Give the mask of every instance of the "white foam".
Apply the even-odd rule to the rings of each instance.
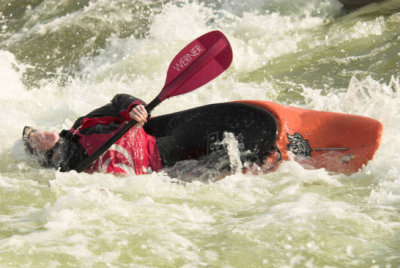
[[[375,157],[363,170],[351,176],[330,173],[323,169],[309,170],[292,161],[284,162],[274,173],[257,175],[236,173],[214,183],[195,182],[186,184],[169,177],[163,172],[139,176],[117,177],[105,174],[62,173],[38,167],[23,157],[22,143],[15,144],[25,124],[58,130],[70,127],[76,118],[106,103],[117,93],[130,93],[148,102],[161,90],[170,61],[187,43],[206,31],[218,29],[226,34],[234,49],[234,61],[231,68],[201,89],[166,101],[155,110],[154,115],[169,113],[210,103],[249,99],[276,101],[282,89],[267,77],[262,82],[240,81],[249,72],[263,67],[268,60],[317,45],[347,42],[347,37],[357,40],[380,37],[387,22],[380,17],[370,21],[355,21],[349,30],[344,24],[329,28],[328,39],[315,40],[313,30],[331,22],[338,11],[337,1],[283,1],[221,1],[225,10],[190,1],[168,2],[161,8],[162,12],[152,15],[150,29],[146,38],[110,36],[106,48],[95,57],[80,59],[80,68],[75,77],[65,77],[68,83],[63,87],[55,81],[41,81],[36,89],[26,88],[22,81],[22,71],[29,67],[19,63],[10,52],[0,51],[0,120],[5,127],[0,130],[1,167],[0,192],[9,199],[0,210],[0,229],[4,235],[0,247],[0,266],[5,259],[15,266],[61,266],[69,264],[79,266],[155,266],[159,265],[192,267],[225,265],[229,266],[316,266],[332,260],[340,265],[350,264],[364,266],[380,265],[387,261],[379,259],[383,248],[392,259],[399,227],[397,211],[400,205],[400,185],[399,180],[400,158],[398,141],[399,133],[399,78],[393,77],[391,81],[353,77],[343,91],[324,94],[321,89],[303,87],[305,102],[300,105],[305,108],[365,115],[378,119],[384,124],[382,143]],[[56,20],[46,21],[37,17],[30,17],[24,26],[37,34],[55,31],[67,23],[83,23],[84,19],[104,16],[103,8],[118,8],[115,1],[93,1],[83,10]],[[48,12],[57,12],[57,5],[69,2],[46,1],[38,9],[44,17]],[[122,21],[130,22],[129,14],[121,10]],[[14,38],[23,38],[27,31],[22,29]],[[270,5],[273,11],[265,13],[264,5]],[[112,17],[107,25],[113,25],[116,17]],[[293,100],[289,98],[283,102],[294,105]],[[13,148],[16,156],[9,153]]]

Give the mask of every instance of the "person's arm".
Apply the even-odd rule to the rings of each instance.
[[[88,114],[77,119],[74,124],[72,128],[78,128],[82,120],[85,118],[106,117],[105,116],[113,117],[117,117],[128,121],[132,118],[129,113],[136,106],[140,104],[144,105],[145,104],[142,100],[127,94],[116,94],[111,102],[105,105],[94,110]]]
[[[127,94],[118,94],[112,99],[111,104],[114,110],[118,112],[119,116],[127,120],[130,120],[131,118],[128,113],[136,106],[140,104],[145,106],[145,102],[140,99]]]
[[[142,104],[145,104],[142,100],[126,94],[118,94],[112,99],[110,103],[96,109],[85,116],[78,118],[73,125],[73,129],[77,129],[80,125],[82,120],[85,118],[106,117],[104,116],[117,117],[129,121],[131,118],[139,122],[141,125],[145,123],[147,119],[147,112]],[[66,139],[63,149],[62,156],[62,160],[59,166],[61,171],[65,172],[76,168],[84,159],[88,157],[86,150],[77,142],[75,142],[69,139]],[[64,130],[60,134],[61,136],[72,135],[69,131]]]

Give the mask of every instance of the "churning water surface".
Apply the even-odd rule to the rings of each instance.
[[[165,1],[116,1],[2,0],[0,4],[0,156],[0,267],[316,267],[399,267],[400,263],[400,113],[400,0],[388,0],[355,9],[345,9],[337,0]],[[320,170],[309,170],[292,161],[284,162],[274,173],[255,175],[236,173],[216,182],[194,181],[186,184],[164,172],[138,176],[118,177],[104,174],[62,173],[40,167],[25,156],[20,139],[23,125],[31,125],[58,131],[63,128],[70,128],[76,118],[107,102],[117,93],[129,93],[150,102],[162,88],[169,63],[179,50],[195,38],[211,30],[219,30],[225,33],[232,45],[234,56],[232,66],[221,76],[194,92],[167,100],[154,110],[154,116],[212,103],[246,99],[267,100],[305,108],[365,115],[381,121],[385,127],[381,144],[373,160],[357,173],[350,176]]]

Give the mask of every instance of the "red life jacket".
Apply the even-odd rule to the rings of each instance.
[[[126,133],[95,161],[91,168],[88,169],[87,172],[96,172],[120,174],[144,174],[161,170],[161,158],[156,143],[156,138],[148,134],[140,127],[135,126]],[[114,117],[101,117],[99,118],[86,118],[82,120],[81,125],[78,129],[70,129],[71,133],[79,136],[79,142],[86,151],[88,155],[92,154],[122,127],[124,120]],[[92,127],[98,124],[106,125],[112,123],[117,123],[121,124],[118,128],[110,133],[102,134],[95,134],[85,135],[80,132],[81,130]]]

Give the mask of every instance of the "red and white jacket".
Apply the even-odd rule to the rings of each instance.
[[[63,148],[62,160],[59,166],[61,171],[73,170],[81,161],[92,154],[122,127],[124,123],[130,121],[129,112],[135,105],[144,104],[141,100],[126,94],[119,94],[114,97],[110,103],[93,111],[87,115],[79,118],[70,130],[65,130],[60,133],[64,143]],[[144,131],[143,128],[134,126],[97,159],[87,172],[96,172],[120,174],[144,174],[161,169],[161,158],[157,147],[155,138]]]

